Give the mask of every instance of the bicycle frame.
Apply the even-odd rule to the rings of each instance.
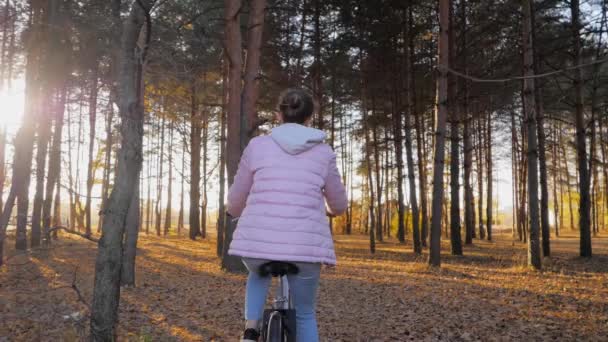
[[[286,310],[292,308],[292,304],[290,299],[289,286],[287,276],[282,276],[278,278],[279,280],[279,284],[276,290],[275,297],[273,301],[273,308],[276,310]]]

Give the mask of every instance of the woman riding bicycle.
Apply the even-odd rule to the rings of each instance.
[[[258,331],[271,278],[260,276],[257,272],[259,266],[269,261],[293,262],[299,269],[299,274],[289,276],[289,283],[296,312],[297,342],[314,342],[319,340],[315,315],[316,293],[319,281],[321,264],[336,265],[336,260],[333,243],[326,214],[339,215],[347,209],[347,195],[336,164],[336,156],[330,146],[324,143],[326,135],[323,131],[305,126],[311,121],[314,109],[312,97],[305,91],[298,89],[288,89],[280,96],[277,117],[281,125],[273,129],[270,135],[253,138],[243,152],[233,184],[229,189],[227,211],[239,219],[228,254],[242,257],[249,272],[246,289],[245,312],[246,325],[242,341],[257,341],[259,335]]]

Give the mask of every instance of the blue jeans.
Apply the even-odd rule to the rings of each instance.
[[[316,295],[319,282],[321,265],[318,263],[295,263],[299,269],[299,273],[295,275],[288,275],[288,282],[296,313],[297,342],[315,342],[319,341],[316,319],[315,309],[316,305]],[[243,258],[243,262],[249,271],[246,288],[245,315],[245,320],[262,320],[265,301],[272,278],[259,276],[257,272],[258,267],[269,260]]]

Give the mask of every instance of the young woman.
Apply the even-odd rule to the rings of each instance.
[[[288,89],[280,97],[277,118],[282,124],[273,129],[270,135],[253,138],[243,153],[233,184],[229,189],[227,210],[229,214],[239,219],[228,254],[241,256],[249,272],[246,289],[245,312],[246,325],[242,341],[256,341],[259,337],[259,323],[262,318],[265,300],[271,281],[271,277],[262,277],[256,272],[260,265],[269,261],[292,262],[298,266],[299,273],[288,277],[296,312],[297,342],[314,342],[319,340],[315,314],[316,294],[322,264],[335,265],[336,261],[333,243],[326,214],[339,215],[347,209],[346,191],[336,165],[336,156],[330,146],[324,143],[326,135],[323,131],[306,126],[312,118],[314,109],[312,97],[305,91],[298,89]]]

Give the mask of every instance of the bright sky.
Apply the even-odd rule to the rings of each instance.
[[[24,102],[24,82],[21,78],[13,82],[13,87],[10,92],[4,91],[0,93],[0,128],[7,128],[10,143],[15,133],[21,124],[21,120],[23,116]],[[510,211],[512,204],[512,192],[511,169],[510,160],[505,158],[500,159],[495,157],[494,163],[494,199],[498,202],[499,210],[506,210]],[[173,205],[176,209],[179,204],[181,178],[174,172]],[[81,145],[80,172],[83,173],[80,177],[80,182],[85,182],[86,168],[88,157],[85,146]],[[493,155],[498,156],[505,156],[510,154],[511,145],[507,144],[495,142]],[[213,182],[209,186],[209,209],[212,210],[217,207],[217,188]],[[174,156],[175,167],[181,168],[181,156]],[[8,145],[7,150],[9,158],[12,158],[12,146]],[[100,186],[94,188],[94,197],[99,196]],[[187,185],[185,199],[187,204],[189,192]],[[214,165],[213,155],[211,155],[210,165]],[[472,179],[475,189],[477,184],[475,177]],[[97,178],[101,177],[101,171],[98,171]],[[95,206],[97,201],[95,198],[93,201]],[[67,176],[64,169],[63,177]],[[67,194],[62,198],[67,199]],[[166,183],[163,190],[166,191]],[[464,196],[461,191],[461,198]],[[63,132],[67,135],[67,130]],[[64,179],[66,184],[68,179]],[[104,122],[98,122],[100,125]],[[354,195],[358,197],[359,193]],[[74,128],[72,133],[75,134]],[[409,191],[405,191],[406,195]]]
[[[22,79],[18,79],[13,82],[11,91],[4,90],[0,92],[0,128],[6,128],[10,133],[14,133],[20,125],[24,107],[24,82]]]

